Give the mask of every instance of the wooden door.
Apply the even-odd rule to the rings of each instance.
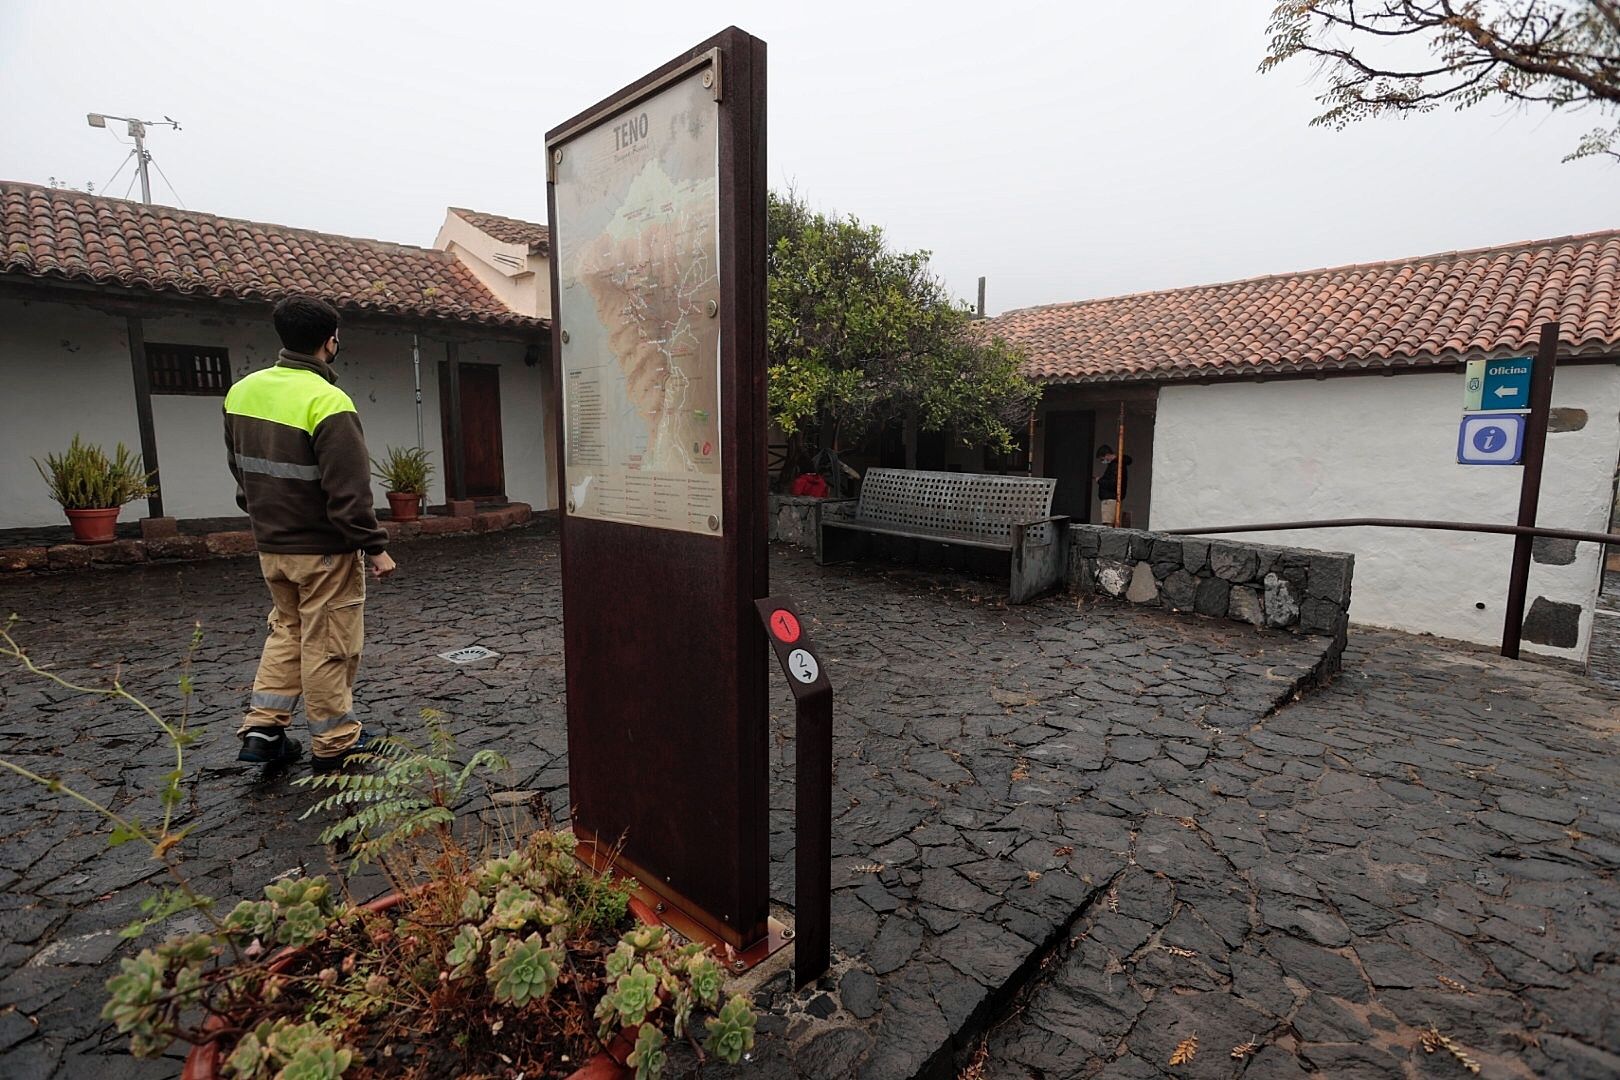
[[[446,490],[454,493],[457,465],[461,467],[464,489],[459,498],[496,499],[505,497],[499,377],[499,365],[458,363],[460,398],[460,424],[452,424],[450,374],[449,364],[441,361],[439,366],[442,434],[446,451]]]
[[[1092,482],[1095,462],[1093,456],[1095,414],[1093,410],[1048,412],[1045,416],[1044,446],[1042,458],[1043,474],[1058,480],[1054,495],[1052,513],[1068,515],[1076,522],[1090,522]]]

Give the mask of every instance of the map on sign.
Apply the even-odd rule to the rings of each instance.
[[[553,151],[559,303],[556,324],[562,335],[565,509],[576,516],[714,535],[723,533],[722,513],[719,372],[718,106],[701,70],[557,146]]]

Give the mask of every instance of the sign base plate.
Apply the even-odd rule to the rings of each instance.
[[[677,900],[668,897],[647,882],[647,877],[620,855],[576,827],[576,857],[598,873],[613,871],[621,875],[631,887],[632,896],[656,913],[659,919],[687,939],[705,945],[721,960],[729,975],[736,975],[751,969],[794,941],[795,930],[774,917],[767,918],[767,933],[763,939],[739,949],[726,942],[684,911]]]

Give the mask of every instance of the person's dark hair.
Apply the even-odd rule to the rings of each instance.
[[[294,295],[285,298],[276,305],[273,312],[273,323],[284,348],[296,352],[312,354],[337,332],[340,319],[337,310],[329,303],[310,296]]]
[[[1099,459],[1103,458],[1113,453],[1112,449],[1109,445],[1105,444],[1098,448],[1095,456]]]

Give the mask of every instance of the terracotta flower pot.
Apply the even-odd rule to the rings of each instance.
[[[621,1030],[614,1037],[608,1048],[586,1060],[584,1064],[570,1076],[568,1080],[625,1080],[635,1072],[624,1063],[634,1048],[634,1042]],[[224,1056],[219,1042],[210,1042],[193,1046],[185,1059],[180,1080],[223,1080]],[[638,921],[649,926],[662,926],[662,921],[654,911],[637,898],[631,897],[630,911]],[[403,894],[392,893],[362,906],[364,910],[379,913],[389,910],[403,901]],[[284,970],[303,952],[302,948],[286,948],[271,962],[270,971],[277,972]],[[211,1015],[204,1024],[204,1031],[212,1032],[224,1027],[223,1019]]]
[[[84,544],[108,543],[115,539],[115,526],[121,512],[121,507],[90,509],[64,509],[71,525],[75,541]]]
[[[391,491],[386,493],[390,506],[392,519],[397,522],[413,522],[419,520],[422,497],[417,494]]]

